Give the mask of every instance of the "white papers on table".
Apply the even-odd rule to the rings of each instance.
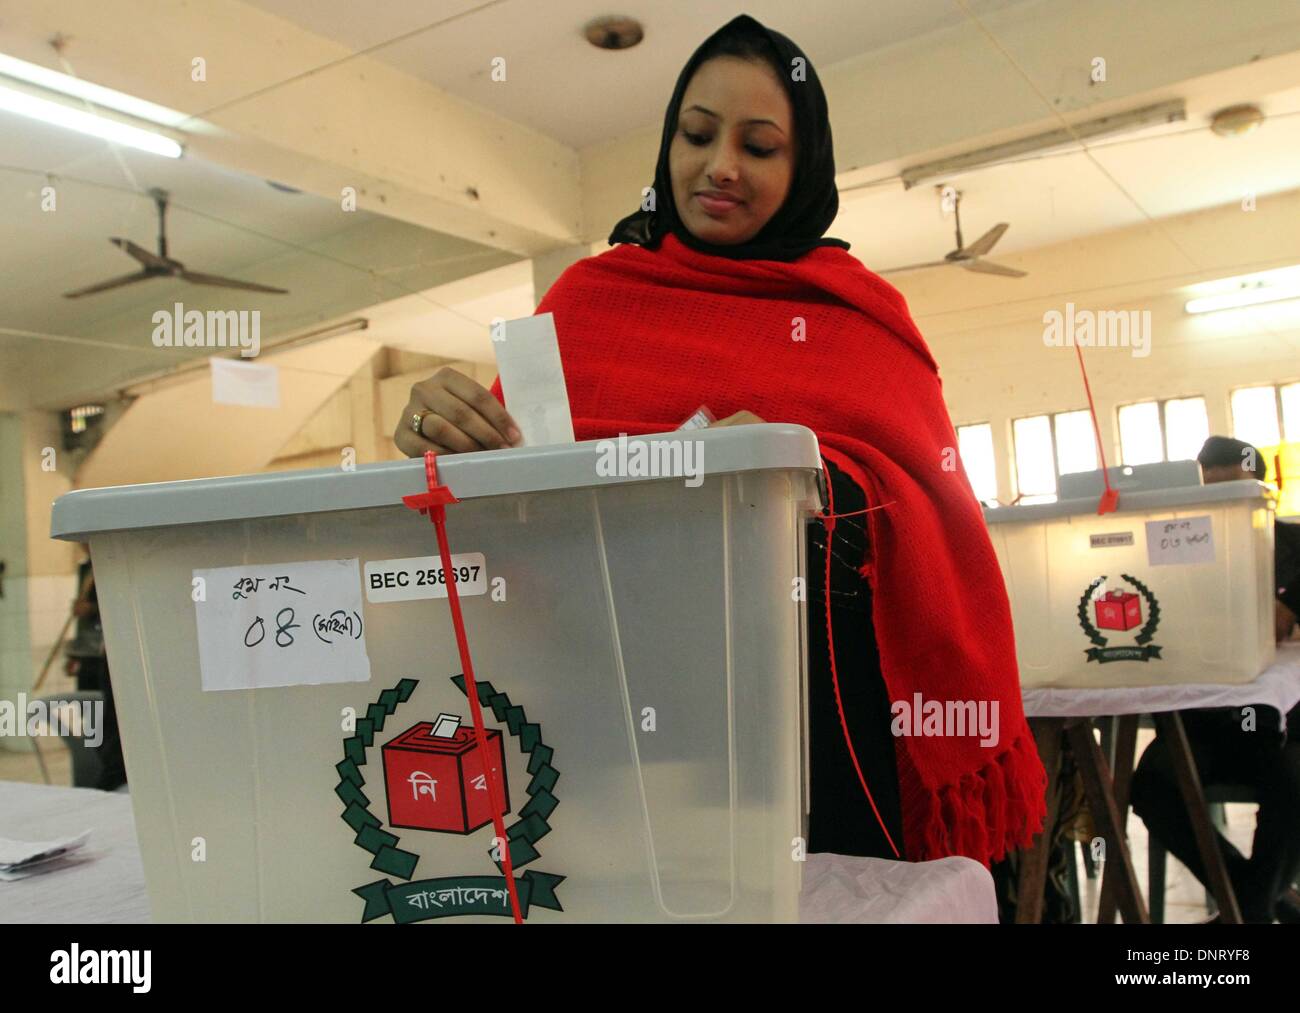
[[[0,838],[0,881],[11,881],[64,868],[85,858],[81,856],[74,857],[74,853],[83,847],[89,839],[90,831],[86,830],[75,836],[52,841],[29,842]]]

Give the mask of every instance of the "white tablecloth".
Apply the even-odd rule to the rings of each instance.
[[[151,920],[129,795],[0,781],[0,837],[22,840],[49,840],[92,829],[86,853],[96,859],[65,869],[12,882],[0,882],[0,923],[137,923]],[[962,857],[915,863],[814,853],[807,858],[799,910],[802,923],[919,922],[997,922],[993,880],[983,865]]]
[[[1252,682],[1234,685],[1212,684],[1178,684],[1146,687],[1081,689],[1073,688],[1034,687],[1021,689],[1026,717],[1102,716],[1153,713],[1188,709],[1254,706],[1266,705],[1276,708],[1284,715],[1300,701],[1300,643],[1293,642],[1278,646],[1275,662]]]
[[[997,905],[994,882],[988,870],[971,858],[953,857],[918,863],[813,853],[807,857],[800,903],[800,921],[806,924],[829,923],[998,923]]]
[[[10,882],[0,881],[0,923],[139,923],[151,920],[129,794],[0,781],[0,837],[36,841],[67,837],[90,828],[91,836],[81,853],[94,859],[67,868]]]

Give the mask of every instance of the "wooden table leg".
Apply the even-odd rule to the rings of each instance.
[[[1113,748],[1114,760],[1114,793],[1120,826],[1126,828],[1135,756],[1136,740],[1140,715],[1132,714],[1119,716]],[[1116,912],[1116,874],[1107,871],[1107,866],[1103,865],[1102,882],[1099,903],[1098,924],[1113,924]]]
[[[1110,875],[1113,869],[1117,877],[1115,888],[1119,909],[1127,923],[1149,923],[1149,917],[1137,881],[1112,787],[1113,783],[1109,767],[1094,736],[1091,718],[1071,718],[1066,723],[1066,735],[1079,770],[1095,826],[1106,843],[1106,874]]]
[[[1053,831],[1058,814],[1060,796],[1058,782],[1066,718],[1029,718],[1029,724],[1047,775],[1047,811],[1043,829],[1031,846],[1021,852],[1017,892],[1016,923],[1039,924],[1042,918],[1047,869],[1049,865]]]
[[[1209,885],[1217,903],[1224,923],[1241,924],[1242,917],[1209,814],[1200,779],[1180,715],[1174,711],[1153,714],[1159,734],[1169,749],[1173,767],[1191,822],[1204,868],[1210,881]]]

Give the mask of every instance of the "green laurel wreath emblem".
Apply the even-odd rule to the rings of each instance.
[[[1161,646],[1150,644],[1160,621],[1160,607],[1154,594],[1143,582],[1128,574],[1121,574],[1121,578],[1134,587],[1147,603],[1148,619],[1136,636],[1136,647],[1123,646],[1107,647],[1108,640],[1089,619],[1088,606],[1096,589],[1106,581],[1108,575],[1102,575],[1091,582],[1085,590],[1078,603],[1077,614],[1080,625],[1090,642],[1096,646],[1085,651],[1086,660],[1104,663],[1124,660],[1147,661],[1154,659],[1165,660],[1160,656]]]
[[[1107,640],[1090,621],[1088,611],[1088,606],[1097,588],[1105,582],[1107,575],[1102,575],[1091,582],[1085,590],[1079,602],[1077,612],[1080,624],[1091,643],[1103,648],[1107,644]]]
[[[1149,643],[1153,637],[1159,622],[1160,614],[1160,609],[1156,598],[1146,585],[1136,578],[1127,574],[1121,574],[1122,578],[1138,590],[1148,605],[1148,619],[1136,638],[1136,644],[1143,645]]]
[[[371,869],[408,882],[396,884],[385,878],[352,890],[366,903],[360,920],[364,923],[389,914],[400,924],[456,915],[483,914],[513,916],[508,901],[502,860],[489,848],[487,854],[499,873],[495,876],[458,876],[411,881],[420,856],[400,848],[400,837],[383,829],[383,822],[370,812],[370,801],[362,790],[366,782],[361,772],[375,735],[418,686],[418,680],[404,678],[395,686],[382,692],[356,723],[354,734],[344,740],[344,759],[334,766],[341,779],[334,791],[345,806],[341,817],[355,833],[354,842],[372,856]],[[551,830],[548,819],[559,803],[553,791],[560,773],[551,765],[553,750],[542,742],[540,725],[527,721],[523,708],[511,703],[508,696],[482,681],[476,683],[480,705],[490,708],[497,722],[504,722],[528,758],[527,769],[532,778],[525,790],[528,800],[517,812],[517,821],[505,828],[512,866],[517,870],[541,856],[535,844]],[[522,915],[526,918],[531,905],[562,912],[555,890],[566,877],[530,869],[515,878]],[[469,696],[463,674],[450,679],[464,695]]]

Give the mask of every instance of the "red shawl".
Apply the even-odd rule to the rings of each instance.
[[[899,292],[841,248],[818,247],[792,263],[722,258],[692,251],[669,233],[656,251],[628,243],[571,265],[550,289],[535,312],[554,314],[577,440],[671,431],[704,403],[720,418],[747,409],[765,420],[801,424],[816,432],[823,454],[864,488],[869,505],[890,504],[867,514],[872,560],[862,569],[874,592],[874,625],[890,701],[982,701],[998,703],[999,741],[982,747],[978,736],[896,736],[906,857],[915,861],[962,854],[988,864],[1029,843],[1045,818],[1045,773],[1023,715],[1008,599],[979,507],[956,454],[957,440],[944,403],[936,365]],[[882,729],[856,729],[855,735],[888,733]],[[502,399],[499,380],[491,391]]]

